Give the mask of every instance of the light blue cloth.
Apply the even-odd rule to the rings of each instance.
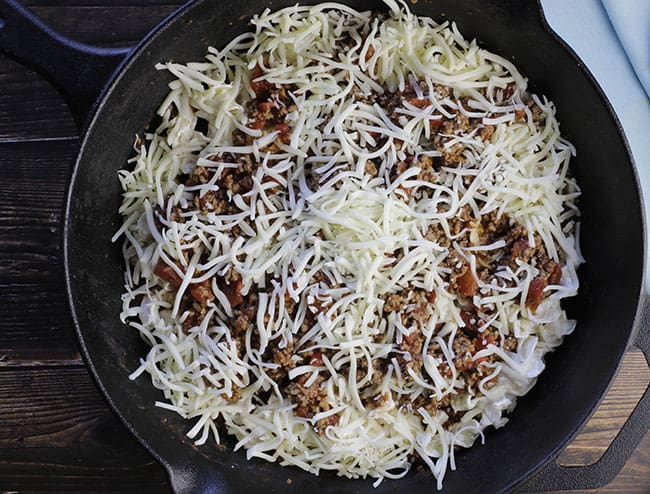
[[[606,94],[622,125],[633,155],[644,195],[646,218],[650,221],[650,99],[640,82],[642,75],[637,76],[630,62],[640,60],[640,73],[647,73],[650,63],[650,0],[601,0],[566,0],[541,0],[545,15],[551,27],[571,46],[592,73]],[[627,55],[613,27],[615,22],[626,37],[626,44],[631,55]],[[646,262],[646,287],[650,293],[650,262]],[[603,3],[608,4],[612,14],[612,22]],[[650,227],[646,232],[650,242]]]
[[[623,46],[632,65],[647,94],[650,95],[650,0],[601,0],[620,41]]]

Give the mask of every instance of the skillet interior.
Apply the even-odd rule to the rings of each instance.
[[[496,492],[508,489],[559,450],[574,435],[601,398],[616,369],[631,332],[641,284],[643,260],[643,228],[639,194],[634,170],[617,126],[595,86],[572,57],[546,32],[534,1],[421,1],[411,6],[413,12],[440,20],[454,19],[465,37],[477,37],[485,47],[510,58],[529,79],[531,89],[555,101],[563,133],[578,149],[573,169],[582,188],[582,249],[588,263],[581,269],[581,294],[570,304],[571,315],[579,320],[578,330],[547,361],[548,367],[533,390],[519,404],[506,428],[487,433],[486,444],[456,453],[457,472],[449,472],[445,480],[445,492]],[[386,481],[375,491],[369,481],[347,481],[325,473],[318,479],[297,469],[284,468],[261,461],[248,462],[243,452],[234,453],[207,446],[196,449],[184,435],[191,425],[174,414],[152,406],[163,395],[152,388],[147,376],[130,383],[127,378],[147,349],[135,332],[119,323],[120,299],[123,283],[120,245],[110,245],[110,238],[119,226],[120,188],[115,175],[132,153],[133,135],[145,128],[167,91],[168,76],[153,69],[156,62],[169,60],[184,61],[201,60],[209,45],[221,46],[246,29],[247,19],[267,6],[274,9],[294,4],[294,0],[227,2],[198,1],[179,15],[144,44],[113,83],[86,134],[72,183],[66,229],[66,265],[73,311],[87,359],[111,404],[139,439],[167,466],[193,465],[199,475],[224,480],[224,492],[248,492],[261,487],[270,492],[301,491],[308,486],[318,492],[385,492],[405,488],[414,493],[435,491],[435,483],[429,473],[417,471],[397,483]],[[349,4],[359,9],[379,8],[373,0],[351,0]]]

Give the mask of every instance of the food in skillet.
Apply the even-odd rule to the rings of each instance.
[[[151,348],[132,378],[147,372],[167,400],[157,404],[196,422],[188,434],[201,445],[225,432],[234,435],[250,457],[297,466],[313,473],[328,469],[349,477],[398,478],[406,475],[414,459],[428,465],[440,486],[457,446],[470,447],[487,426],[503,427],[518,397],[527,393],[544,367],[543,357],[574,329],[559,302],[577,292],[579,189],[568,170],[573,147],[561,137],[552,102],[526,92],[526,81],[509,61],[465,40],[451,23],[437,24],[389,1],[390,14],[361,13],[337,3],[266,11],[252,20],[254,30],[235,39],[222,50],[211,49],[204,62],[160,65],[176,77],[159,111],[159,124],[137,144],[131,168],[121,171],[123,228],[126,281],[122,319],[139,331]]]

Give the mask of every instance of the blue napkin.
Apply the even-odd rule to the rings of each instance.
[[[650,0],[601,0],[610,20],[623,47],[636,73],[646,92],[650,97]]]
[[[650,123],[650,59],[650,0],[541,0],[545,14],[552,28],[573,48],[593,74],[605,92],[617,114],[627,136],[636,164],[645,198],[646,217],[650,218]],[[646,262],[646,288],[650,294],[650,262]],[[647,241],[650,246],[650,228],[647,228]]]

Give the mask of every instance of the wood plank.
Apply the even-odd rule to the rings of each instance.
[[[0,187],[0,226],[9,227],[23,225],[27,227],[38,226],[57,228],[60,222],[64,200],[72,167],[77,151],[77,141],[72,139],[35,142],[8,142],[0,143],[0,183],[6,186]],[[0,242],[5,242],[4,235],[0,237]]]
[[[70,363],[81,364],[81,359],[65,293],[65,287],[62,276],[56,275],[36,283],[0,285],[0,319],[2,323],[0,333],[0,367],[13,366],[49,366]]]
[[[0,183],[11,185],[0,189],[0,278],[6,283],[32,282],[60,271],[61,242],[60,231],[63,206],[71,168],[76,152],[77,143],[74,139],[61,141],[0,143]]]
[[[0,431],[0,492],[169,492],[165,472],[130,435],[109,410],[83,366],[40,369],[0,369],[0,415],[4,424]]]
[[[61,219],[68,179],[77,144],[75,140],[0,143],[0,183],[10,185],[0,188],[0,301],[0,319],[2,329],[0,333],[0,365],[51,365],[66,362],[81,362],[69,312],[61,263]]]
[[[641,351],[635,350],[626,354],[616,379],[612,385],[602,403],[579,434],[558,458],[559,463],[564,466],[587,465],[595,463],[604,453],[632,411],[643,394],[650,380],[650,370]]]
[[[63,100],[56,90],[39,75],[7,57],[0,55],[0,126],[0,142],[40,138],[56,139],[74,137],[78,132],[73,120]]]

